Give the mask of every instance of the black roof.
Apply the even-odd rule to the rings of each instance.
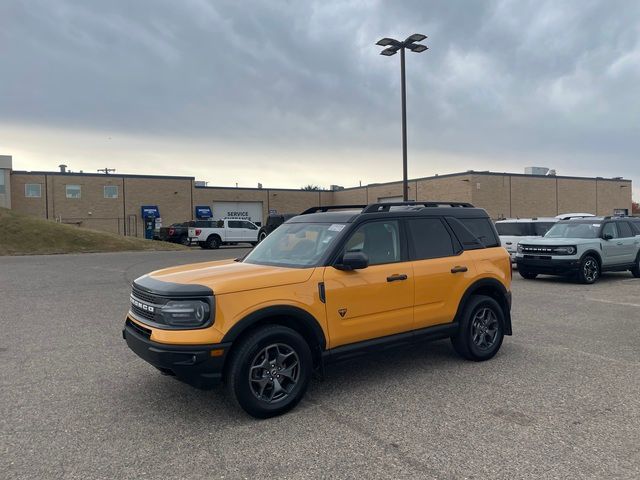
[[[484,209],[475,207],[469,203],[453,202],[394,202],[392,203],[379,203],[357,206],[352,205],[313,207],[288,221],[294,223],[351,223],[362,217],[373,218],[425,216],[444,216],[460,218],[490,218]]]

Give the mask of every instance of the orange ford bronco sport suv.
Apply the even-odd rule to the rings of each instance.
[[[455,350],[466,359],[480,361],[494,357],[506,335],[511,335],[510,303],[511,261],[485,211],[464,203],[398,203],[312,208],[284,223],[243,258],[166,268],[134,280],[123,335],[130,349],[162,372],[201,388],[224,382],[241,407],[252,416],[264,418],[280,414],[294,407],[302,399],[314,370],[335,361],[397,345],[450,337]]]

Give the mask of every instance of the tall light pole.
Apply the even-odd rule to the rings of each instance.
[[[388,56],[394,56],[399,50],[401,55],[401,92],[402,114],[402,137],[403,159],[403,200],[408,201],[408,178],[407,155],[407,138],[406,115],[406,92],[405,69],[405,49],[408,49],[415,53],[419,53],[428,50],[427,46],[417,43],[427,38],[424,34],[413,34],[403,41],[399,41],[388,37],[383,38],[375,44],[386,48],[380,52],[381,55]]]

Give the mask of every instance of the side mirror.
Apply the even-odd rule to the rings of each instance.
[[[608,241],[613,239],[614,238],[612,234],[606,233],[604,234],[603,235],[603,239]]]
[[[343,255],[341,263],[335,265],[335,268],[340,270],[349,271],[367,268],[369,264],[369,260],[367,255],[363,252],[348,252]]]

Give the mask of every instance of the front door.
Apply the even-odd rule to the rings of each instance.
[[[602,232],[602,242],[603,262],[605,266],[617,265],[619,264],[628,263],[625,259],[625,254],[624,243],[620,237],[616,223],[612,222],[608,222],[603,225]],[[608,239],[604,238],[608,235]]]
[[[243,229],[243,241],[251,243],[257,241],[258,231],[258,227],[251,222],[247,221],[242,221]]]
[[[351,271],[343,271],[330,266],[325,268],[324,277],[327,317],[330,341],[330,349],[342,345],[412,330],[413,315],[414,283],[412,265],[407,259],[407,254],[404,250],[399,221],[393,220],[368,222],[362,225],[350,236],[343,251],[362,251],[369,257],[369,264],[367,268]]]
[[[226,232],[226,242],[243,242],[243,221],[239,220],[229,220],[227,224],[228,228]]]

